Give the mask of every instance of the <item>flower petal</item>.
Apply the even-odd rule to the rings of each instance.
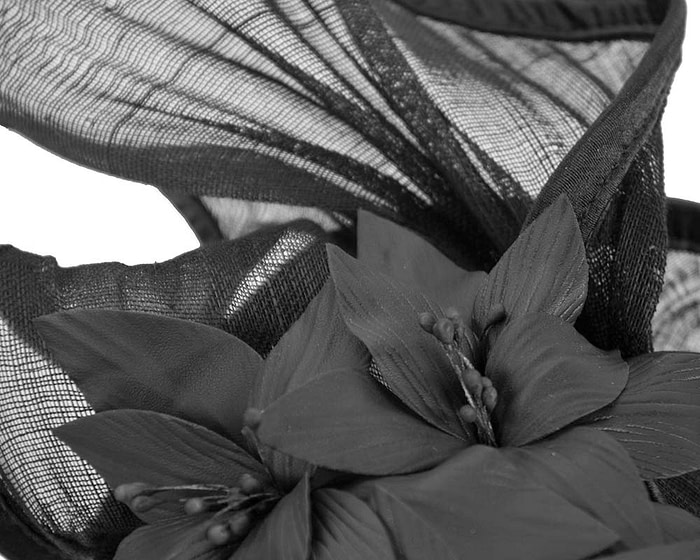
[[[374,512],[362,501],[350,493],[328,488],[324,488],[313,492],[313,555],[314,560],[391,560],[395,558],[391,541],[382,523]]]
[[[351,368],[360,370],[368,367],[370,359],[369,353],[361,341],[350,332],[341,317],[333,284],[329,280],[299,319],[285,334],[266,359],[263,366],[263,371],[256,384],[251,405],[263,409],[286,393],[298,388],[307,382],[331,370]]]
[[[689,540],[700,539],[700,519],[688,512],[680,508],[665,504],[657,503],[652,503],[657,520],[665,539],[665,542],[670,543],[685,541]]]
[[[358,213],[357,242],[357,251],[359,260],[373,270],[379,271],[425,294],[444,308],[452,306],[458,309],[467,317],[471,316],[474,301],[487,275],[481,271],[468,271],[460,268],[436,248],[417,234],[395,223],[360,209]]]
[[[415,416],[365,372],[342,370],[331,372],[286,395],[265,410],[257,433],[262,442],[291,455],[302,458],[313,464],[339,471],[371,475],[382,475],[418,471],[437,464],[468,444],[438,430]]]
[[[197,423],[242,443],[242,419],[254,381],[260,371],[262,360],[256,352],[241,340],[221,330],[194,322],[143,313],[108,310],[75,310],[41,317],[35,320],[36,327],[56,359],[81,389],[92,406],[98,412],[115,409],[142,409],[165,413]]]
[[[291,493],[284,496],[246,538],[230,560],[256,560],[267,559],[308,560],[311,543],[311,522],[310,489],[308,476],[304,476]]]
[[[408,560],[422,560],[426,558],[519,560],[526,557],[541,560],[580,560],[606,549],[617,540],[616,535],[598,522],[548,489],[530,480],[496,449],[483,446],[473,446],[432,470],[414,475],[386,478],[363,484],[363,493],[368,491],[371,504],[391,530],[395,540]]]
[[[700,354],[678,352],[645,354],[629,361],[630,379],[621,396],[608,407],[589,416],[585,422],[596,428],[605,430],[622,444],[633,458],[643,477],[648,479],[672,477],[700,469]]]
[[[601,437],[602,433],[596,430],[578,427],[530,446],[504,449],[506,456],[532,479],[549,488],[617,533],[621,539],[621,544],[631,549],[663,543],[660,529],[650,500],[634,464],[623,448],[612,437]]]
[[[167,522],[142,527],[134,531],[121,542],[116,552],[114,560],[131,560],[140,559],[159,560],[163,559],[172,560],[226,560],[235,549],[235,545],[217,546],[206,539],[206,530],[211,524],[211,514],[201,514],[183,517]]]
[[[520,446],[547,436],[613,401],[623,389],[627,381],[628,369],[617,353],[602,351],[593,346],[570,325],[561,319],[543,314],[532,314],[511,320],[496,337],[488,356],[486,375],[491,378],[498,391],[498,403],[494,412],[501,446]]]
[[[474,312],[475,323],[483,326],[492,308],[499,304],[503,304],[509,317],[516,317],[539,312],[550,314],[573,324],[581,311],[587,295],[588,269],[583,241],[574,211],[566,196],[562,195],[530,225],[525,228],[491,271],[478,296]]]
[[[438,316],[442,314],[438,306],[386,276],[375,272],[336,247],[328,246],[330,272],[337,290],[340,308],[347,326],[369,349],[380,370],[382,381],[401,401],[419,416],[436,427],[460,438],[464,432],[455,413],[463,403],[460,399],[461,391],[458,380],[439,342],[419,326],[419,315],[423,312],[431,312]]]
[[[172,486],[194,484],[216,484],[237,487],[238,479],[243,473],[249,473],[264,481],[269,478],[263,466],[236,444],[205,428],[180,419],[159,413],[133,410],[120,410],[100,413],[73,421],[54,430],[55,434],[82,458],[93,466],[112,488],[125,483],[142,482],[155,486]],[[184,514],[180,505],[164,504],[138,516],[148,523]]]
[[[688,560],[700,558],[700,540],[695,540],[683,542],[657,546],[625,552],[605,557],[608,560]]]
[[[333,284],[329,281],[313,300],[297,322],[287,331],[265,360],[261,374],[257,380],[250,405],[262,410],[282,396],[326,372],[337,369],[350,368],[365,369],[369,364],[370,356],[366,347],[348,329],[340,315]],[[305,461],[280,453],[272,448],[261,448],[259,451],[279,486],[290,491],[310,467]]]

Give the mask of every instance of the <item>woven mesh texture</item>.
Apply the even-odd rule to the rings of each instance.
[[[491,265],[516,236],[532,200],[562,158],[614,97],[646,51],[647,41],[625,40],[569,43],[498,36],[432,20],[387,3],[312,1],[208,1],[168,0],[156,3],[76,0],[5,2],[7,11],[1,21],[0,66],[0,120],[58,152],[91,167],[173,190],[318,207],[353,218],[357,206],[364,206],[411,225],[443,246],[461,245],[460,257]],[[479,240],[465,249],[463,238]]]
[[[524,225],[563,192],[569,195],[581,224],[591,271],[588,302],[579,327],[594,343],[633,355],[651,349],[651,320],[662,285],[666,250],[662,152],[658,120],[681,50],[683,1],[614,0],[602,4],[572,0],[404,1],[405,7],[383,0],[163,0],[154,3],[123,0],[0,0],[0,123],[73,160],[105,172],[145,182],[208,209],[214,220],[205,226],[236,241],[212,245],[164,264],[133,267],[111,264],[59,269],[54,260],[4,248],[0,253],[0,479],[10,512],[68,558],[102,558],[133,521],[112,503],[101,480],[51,436],[50,429],[90,411],[79,393],[44,352],[30,321],[37,315],[70,308],[135,309],[199,321],[233,332],[264,354],[299,314],[327,276],[321,239],[330,231],[350,239],[357,209],[365,208],[417,230],[462,265],[489,270]],[[278,226],[300,217],[314,221]]]
[[[653,320],[654,348],[660,351],[683,351],[700,352],[700,246],[694,245],[698,252],[687,250],[673,250],[669,252],[663,288],[657,310]],[[656,481],[668,502],[688,510],[700,517],[700,476],[697,472],[683,477]],[[694,221],[686,224],[687,241],[691,238],[697,239],[700,234],[700,214],[697,207],[693,213]]]
[[[666,350],[671,351],[678,350],[700,352],[700,254],[692,251],[669,251],[663,289],[656,313],[653,320],[654,346],[656,350]]]
[[[52,258],[35,256],[7,246],[0,249],[0,421],[0,471],[5,491],[21,509],[19,513],[75,558],[110,552],[118,536],[133,526],[132,517],[108,498],[108,490],[96,473],[49,433],[52,428],[91,412],[80,392],[47,354],[31,324],[32,319],[45,313],[78,308],[120,309],[149,312],[200,322],[230,331],[264,355],[306,307],[327,277],[324,235],[314,224],[298,222],[288,227],[257,233],[254,237],[213,245],[162,264],[129,267],[116,263],[61,269]]]

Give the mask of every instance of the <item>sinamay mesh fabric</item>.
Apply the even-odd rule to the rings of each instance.
[[[569,195],[581,224],[591,270],[589,301],[578,326],[595,344],[635,355],[652,349],[652,318],[663,286],[667,240],[659,118],[680,54],[685,13],[683,0],[456,0],[164,0],[154,3],[129,0],[0,0],[0,122],[63,156],[105,172],[157,186],[181,208],[203,239],[221,239],[164,264],[128,267],[114,263],[61,269],[52,258],[35,256],[11,247],[0,248],[0,482],[6,534],[21,526],[24,546],[41,545],[33,557],[108,558],[119,537],[133,526],[133,519],[112,501],[102,480],[50,434],[51,429],[91,411],[79,392],[46,353],[30,321],[41,314],[75,308],[137,309],[202,322],[232,332],[264,354],[302,311],[326,278],[324,243],[330,240],[351,248],[356,209],[365,208],[415,229],[464,266],[489,269],[522,228],[563,191]],[[698,512],[697,489],[688,480],[666,482],[661,489],[668,500]],[[654,321],[656,340],[673,346],[683,335],[672,332],[675,287],[666,289],[667,311]]]

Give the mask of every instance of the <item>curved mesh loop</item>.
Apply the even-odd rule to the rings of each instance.
[[[61,310],[98,308],[141,311],[201,322],[231,332],[265,355],[305,308],[327,278],[324,232],[309,222],[297,222],[287,227],[264,231],[237,241],[210,245],[161,264],[132,266],[110,263],[60,269],[53,258],[28,254],[8,246],[0,247],[0,365],[0,479],[13,510],[70,558],[107,558],[121,535],[133,527],[133,518],[112,500],[101,478],[50,433],[51,429],[91,412],[82,395],[57,364],[49,358],[31,322],[36,316]]]
[[[110,0],[4,1],[0,28],[0,122],[23,133],[46,147],[91,167],[175,192],[319,208],[328,220],[341,226],[353,223],[356,207],[365,207],[420,231],[472,266],[489,268],[518,233],[532,200],[559,162],[609,104],[646,53],[649,33],[639,38],[577,42],[498,35],[417,15],[388,1],[274,0],[168,0],[155,4]],[[218,222],[229,225],[240,213]],[[249,231],[235,227],[232,236]]]
[[[591,266],[590,296],[580,327],[599,346],[619,346],[628,357],[650,349],[650,323],[663,278],[666,243],[659,117],[680,53],[684,9],[682,1],[625,0],[591,4],[574,0],[476,0],[470,4],[481,19],[445,18],[429,6],[451,6],[452,2],[404,0],[401,4],[427,7],[419,12],[385,0],[168,0],[152,3],[119,0],[0,0],[0,122],[71,159],[102,171],[151,184],[201,205],[214,219],[206,224],[211,236],[239,238],[236,242],[215,244],[160,265],[127,267],[115,263],[60,269],[52,259],[0,248],[0,411],[3,422],[0,459],[3,489],[18,516],[71,558],[106,558],[117,537],[132,522],[110,499],[101,479],[51,437],[49,429],[90,411],[79,392],[45,354],[30,322],[33,317],[64,308],[135,309],[203,322],[234,333],[264,354],[301,312],[327,276],[323,243],[327,231],[351,231],[357,208],[366,208],[420,231],[461,264],[488,270],[522,227],[561,193],[569,194],[581,223]],[[316,221],[271,228],[301,216]],[[518,34],[532,20],[533,33]]]

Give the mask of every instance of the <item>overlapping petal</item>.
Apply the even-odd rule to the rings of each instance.
[[[700,539],[700,518],[699,518],[684,510],[670,505],[659,503],[652,504],[660,528],[666,542],[670,543],[696,540]]]
[[[594,429],[579,427],[568,430],[534,445],[517,448],[508,448],[501,450],[514,464],[531,478],[556,493],[601,522],[620,536],[622,546],[631,549],[660,544],[663,540],[654,509],[634,464],[622,447],[612,438]]]
[[[358,213],[358,227],[357,252],[359,260],[373,270],[380,271],[406,285],[414,287],[444,308],[455,307],[466,316],[470,316],[475,299],[487,274],[482,271],[466,271],[455,264],[435,247],[417,234],[388,220],[361,209]]]
[[[441,315],[439,307],[411,289],[398,283],[387,276],[376,272],[333,246],[328,246],[330,272],[337,291],[340,309],[348,327],[368,348],[381,373],[382,383],[416,414],[435,427],[460,438],[463,431],[454,412],[460,407],[460,386],[447,358],[437,340],[419,327],[418,318],[423,311]]]
[[[410,560],[422,560],[426,558],[444,558],[450,560],[489,558],[504,560],[530,558],[541,560],[577,560],[589,557],[612,546],[619,537],[594,519],[547,488],[532,481],[496,449],[475,445],[437,467],[425,473],[382,479],[367,483],[362,490],[392,532],[403,554]]]
[[[269,480],[265,468],[244,450],[233,442],[201,426],[162,413],[134,410],[117,410],[100,413],[79,419],[55,429],[54,433],[82,458],[92,465],[112,488],[128,483],[143,482],[157,487],[202,484],[237,486],[240,475],[248,473],[263,481]],[[140,515],[145,522],[156,522],[182,515],[182,506],[164,503]]]
[[[308,560],[311,541],[311,520],[310,489],[308,476],[304,476],[290,493],[286,494],[244,540],[231,560],[254,560],[283,558],[287,560]]]
[[[613,401],[624,389],[628,376],[628,368],[617,352],[605,352],[591,345],[570,325],[561,319],[546,314],[531,314],[511,320],[494,338],[494,343],[489,351],[485,373],[499,390],[499,401],[494,412],[500,445],[519,446],[547,436]]]
[[[348,368],[365,369],[369,364],[370,355],[366,348],[348,329],[341,317],[336,300],[335,288],[329,281],[312,301],[302,315],[283,336],[265,360],[261,373],[255,385],[250,403],[255,408],[264,409],[278,398],[329,371]],[[264,446],[259,450],[279,486],[291,490],[310,467],[306,461]]]
[[[700,558],[700,540],[689,541],[664,545],[659,545],[613,555],[607,557],[607,560],[687,560]]]
[[[111,310],[75,310],[43,316],[35,321],[36,327],[55,358],[76,383],[96,412],[118,409],[140,409],[160,412],[192,421],[224,435],[241,444],[242,417],[251,391],[262,365],[262,358],[244,342],[221,330],[194,322],[143,313]]]
[[[648,479],[670,477],[697,470],[700,465],[700,355],[692,353],[678,353],[667,352],[643,355],[630,360],[630,379],[623,393],[608,407],[589,416],[585,422],[614,436],[626,449],[634,459],[643,477]]]
[[[316,490],[313,495],[313,523],[314,538],[312,552],[313,560],[392,560],[396,558],[390,538],[382,523],[374,512],[362,501],[350,493],[329,488]]]
[[[587,295],[588,269],[583,241],[573,209],[565,195],[561,196],[521,233],[490,272],[479,293],[474,311],[475,324],[484,325],[491,310],[496,305],[502,304],[510,317],[519,317],[531,313],[547,313],[573,324],[581,311]]]
[[[211,525],[210,516],[203,514],[193,516],[183,517],[153,525],[148,525],[135,530],[120,543],[113,560],[157,559],[180,560],[226,560],[235,549],[235,545],[221,546],[215,546],[206,537],[206,530]]]
[[[257,433],[262,442],[286,453],[326,468],[359,474],[381,475],[411,472],[436,465],[467,445],[466,441],[445,433],[426,423],[408,410],[364,371],[338,370],[329,373],[284,396],[266,409]]]

